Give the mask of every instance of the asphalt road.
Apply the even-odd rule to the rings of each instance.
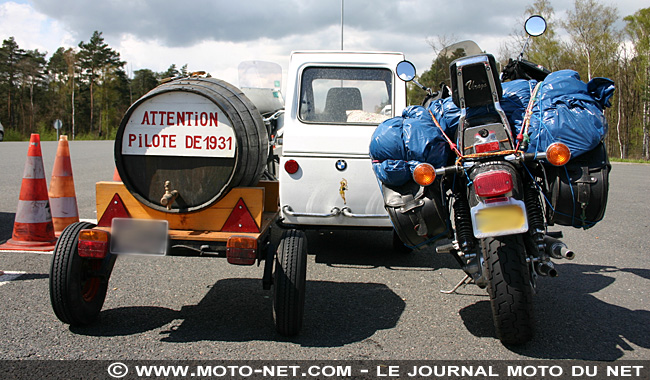
[[[389,233],[365,232],[309,233],[308,289],[303,334],[293,339],[284,339],[275,333],[271,314],[271,293],[261,290],[262,268],[230,266],[222,259],[165,257],[161,258],[119,258],[112,276],[108,296],[98,323],[84,328],[72,328],[59,322],[51,311],[48,290],[49,255],[30,253],[0,253],[0,270],[26,273],[21,276],[5,276],[0,279],[0,359],[44,358],[59,359],[484,359],[568,359],[605,360],[650,358],[650,255],[649,203],[647,196],[650,185],[650,165],[614,164],[606,219],[588,231],[565,228],[565,240],[578,256],[573,262],[557,261],[558,278],[542,278],[535,300],[536,337],[528,344],[514,349],[503,346],[495,337],[486,292],[471,285],[454,295],[440,294],[440,289],[448,289],[463,276],[450,256],[437,255],[433,249],[402,256],[391,253]],[[71,154],[81,218],[94,218],[94,182],[113,178],[112,142],[71,142]],[[26,153],[27,143],[0,143],[0,244],[10,237]],[[43,147],[46,175],[51,174],[56,144],[44,142]]]

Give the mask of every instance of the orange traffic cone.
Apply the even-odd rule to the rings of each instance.
[[[0,250],[45,251],[52,251],[56,242],[49,203],[40,143],[40,135],[32,134],[30,140],[18,204],[12,237],[4,244],[0,246]]]
[[[50,184],[49,196],[53,223],[55,234],[58,235],[62,232],[64,228],[71,224],[79,221],[78,210],[71,164],[68,140],[66,135],[61,135],[59,141]]]
[[[121,178],[116,167],[115,166],[113,177],[113,181],[118,182],[122,182]]]

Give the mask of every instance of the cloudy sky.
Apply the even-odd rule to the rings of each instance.
[[[0,38],[14,37],[21,48],[53,52],[60,46],[69,47],[77,46],[80,41],[88,41],[94,30],[101,31],[107,43],[120,54],[130,72],[143,68],[164,72],[173,62],[179,67],[187,63],[190,70],[203,70],[237,85],[237,65],[243,60],[262,60],[278,62],[286,71],[291,50],[318,49],[340,49],[341,0],[187,0],[183,1],[161,0],[0,0]],[[430,66],[434,54],[425,40],[441,35],[454,36],[456,40],[473,39],[484,49],[497,55],[500,45],[523,19],[524,10],[533,0],[493,0],[489,1],[467,0],[344,0],[344,46],[346,50],[372,50],[401,51],[422,71]],[[639,0],[602,1],[604,5],[616,5],[621,17],[631,14],[643,6]],[[567,10],[573,8],[573,0],[551,0],[557,18],[562,18]]]

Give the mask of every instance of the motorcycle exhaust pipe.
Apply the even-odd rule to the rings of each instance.
[[[568,260],[572,260],[575,258],[575,254],[572,250],[568,249],[567,245],[558,239],[552,237],[548,235],[544,237],[544,242],[546,246],[546,251],[547,255],[555,259],[560,259],[564,258]]]
[[[536,269],[537,273],[543,276],[556,277],[560,276],[559,275],[559,274],[551,261],[548,261],[544,262],[540,262],[536,264]]]

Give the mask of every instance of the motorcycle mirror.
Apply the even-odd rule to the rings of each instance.
[[[525,25],[525,30],[530,36],[535,37],[542,35],[546,31],[547,25],[545,19],[541,16],[537,15],[533,15],[526,20]]]
[[[409,61],[404,60],[404,61],[399,62],[396,68],[396,72],[399,78],[404,81],[408,82],[414,80],[416,73],[416,69],[414,65]]]

